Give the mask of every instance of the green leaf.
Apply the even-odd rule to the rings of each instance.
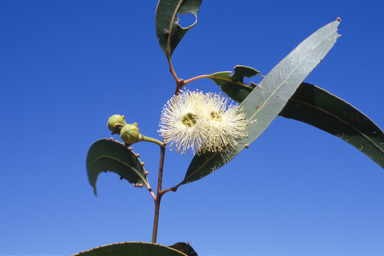
[[[342,139],[356,148],[365,154],[371,159],[384,168],[384,133],[372,120],[350,104],[321,88],[311,84],[303,82],[292,96],[279,114],[281,116],[303,122],[325,131]],[[233,87],[242,88],[237,84],[232,84]]]
[[[169,247],[173,248],[188,255],[189,256],[198,256],[197,254],[189,243],[179,242],[169,246]]]
[[[161,48],[167,57],[170,58],[173,52],[188,30],[192,28],[196,24],[197,20],[197,13],[200,7],[202,0],[159,0],[156,11],[156,29],[157,37],[159,40],[159,44]],[[194,23],[188,27],[184,28],[179,25],[179,19],[177,13],[180,15],[191,13],[195,15],[196,19]]]
[[[162,245],[150,243],[134,242],[126,242],[124,243],[119,243],[102,246],[86,251],[73,255],[74,256],[124,256],[130,255],[139,256],[151,256],[155,255],[158,256],[189,256],[183,253],[178,250]]]
[[[230,161],[241,151],[251,143],[264,131],[280,112],[297,88],[308,75],[319,63],[333,46],[339,36],[336,29],[341,21],[337,20],[321,28],[305,40],[299,45],[277,65],[272,70],[246,98],[241,104],[242,109],[248,121],[246,128],[248,133],[248,137],[238,140],[238,147],[223,152],[209,153],[195,156],[192,160],[184,179],[178,186],[192,182],[202,178],[216,170]]]
[[[256,75],[262,76],[260,72],[250,67],[238,65],[234,67],[234,73],[227,71],[215,73],[207,76],[211,79],[218,85],[221,86],[221,90],[231,98],[238,103],[242,102],[255,87],[257,85],[252,82],[249,84],[244,83],[244,77],[248,77],[248,78],[252,77]]]
[[[376,124],[365,115],[348,103],[343,100],[316,86],[306,83],[302,83],[298,89],[288,102],[279,115],[284,117],[293,119],[307,123],[338,137],[350,144],[369,157],[384,169],[384,133]]]
[[[93,186],[95,195],[97,195],[96,184],[97,178],[100,173],[104,171],[110,171],[116,173],[131,183],[140,184],[146,187],[149,187],[147,177],[145,171],[140,161],[133,152],[120,143],[109,139],[100,139],[92,144],[88,152],[86,164],[89,182]]]

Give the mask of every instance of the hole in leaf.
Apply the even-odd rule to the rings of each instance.
[[[249,78],[246,76],[243,77],[243,83],[244,83],[253,87],[252,84],[253,82],[253,85],[260,83],[260,81],[264,78],[258,75],[254,75],[256,76],[253,76]],[[230,75],[231,76],[233,76],[235,73],[235,71],[232,71]]]
[[[195,15],[191,13],[189,13],[182,15],[178,15],[179,19],[179,25],[183,27],[184,28],[186,28],[192,25],[196,20],[196,19]]]
[[[256,84],[260,83],[260,82],[263,78],[261,76],[257,75],[254,76],[250,78],[246,77],[244,77],[244,83],[248,84],[249,86],[251,83],[252,82]]]

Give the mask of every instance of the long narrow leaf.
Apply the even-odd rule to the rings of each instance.
[[[298,87],[308,75],[319,63],[333,46],[339,36],[336,30],[341,20],[337,20],[321,28],[305,40],[277,65],[272,70],[246,98],[241,104],[242,109],[248,120],[246,127],[249,136],[238,141],[238,146],[234,149],[223,152],[210,153],[194,156],[184,179],[179,185],[186,184],[197,180],[211,173],[231,160],[248,145],[254,141],[269,125],[280,112]]]
[[[298,89],[288,102],[279,115],[288,118],[293,119],[307,123],[338,137],[350,144],[365,154],[384,169],[384,133],[376,124],[360,111],[345,101],[316,86],[306,83],[302,83]]]

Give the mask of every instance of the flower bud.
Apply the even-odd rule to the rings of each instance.
[[[123,115],[114,115],[110,117],[109,117],[107,125],[109,130],[111,130],[113,134],[120,134],[120,130],[121,126],[123,126],[127,124],[125,120],[125,116]]]
[[[120,134],[120,138],[127,144],[129,144],[129,145],[143,140],[143,136],[139,133],[139,130],[136,123],[133,124],[128,124],[124,126],[121,130]]]

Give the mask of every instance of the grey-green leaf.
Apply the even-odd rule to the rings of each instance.
[[[186,184],[197,180],[211,173],[230,161],[241,151],[252,142],[264,131],[280,112],[298,87],[308,75],[319,63],[333,46],[339,36],[336,30],[341,20],[337,20],[321,28],[310,36],[299,45],[275,67],[271,71],[245,99],[241,104],[244,113],[248,121],[246,128],[248,136],[238,141],[238,147],[219,153],[209,153],[195,156],[192,161],[187,171],[185,178],[179,185]]]
[[[356,148],[366,155],[371,159],[384,168],[384,133],[372,120],[350,104],[321,88],[311,84],[303,82],[292,96],[279,114],[281,116],[303,122],[325,131],[342,139]],[[234,83],[231,85],[239,90],[244,88],[240,85]],[[231,96],[227,94],[234,100]]]
[[[88,178],[91,185],[93,186],[95,195],[97,195],[96,182],[99,174],[104,171],[110,171],[116,173],[131,183],[140,184],[146,187],[149,186],[145,171],[140,161],[133,152],[120,143],[109,139],[100,139],[92,144],[88,152],[86,163]]]
[[[257,85],[252,82],[249,84],[244,83],[244,77],[250,78],[256,75],[262,75],[259,71],[250,67],[238,65],[234,67],[234,73],[229,71],[219,72],[209,75],[208,78],[212,79],[216,84],[220,86],[222,91],[235,101],[239,103],[243,101],[254,88]]]
[[[376,124],[365,115],[348,103],[343,100],[316,86],[306,83],[302,83],[295,93],[284,108],[279,115],[284,117],[293,119],[307,123],[338,137],[350,144],[365,154],[384,169],[384,133]]]
[[[156,19],[156,33],[159,40],[159,44],[166,56],[170,58],[173,52],[186,33],[196,24],[197,20],[197,13],[200,7],[202,0],[160,0],[157,5],[156,14],[155,21]],[[181,15],[191,13],[195,15],[196,19],[194,23],[188,27],[184,28],[179,25],[179,19],[177,13]]]
[[[118,243],[102,246],[86,251],[73,255],[74,256],[125,256],[129,255],[140,256],[150,256],[154,255],[159,256],[189,256],[176,249],[162,245],[150,243],[138,242],[126,242],[124,243]]]

